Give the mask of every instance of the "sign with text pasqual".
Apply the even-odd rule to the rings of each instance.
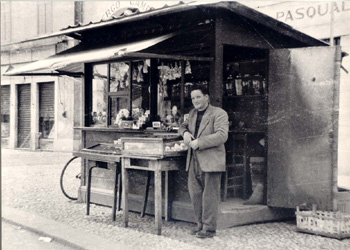
[[[272,5],[263,6],[259,6],[257,10],[262,12],[278,20],[286,23],[293,26],[298,25],[306,24],[311,22],[314,24],[319,24],[331,21],[330,20],[331,12],[333,11],[335,20],[345,20],[341,17],[350,17],[350,1],[336,1],[332,2],[320,1],[312,1],[308,2],[286,2],[276,3]]]
[[[113,16],[118,16],[123,13],[124,10],[127,10],[127,8],[135,9],[136,8],[141,12],[147,11],[151,9],[153,6],[153,8],[157,8],[161,2],[149,1],[113,1],[115,2],[111,2],[111,4],[108,9],[105,10],[101,19],[106,20],[112,17]]]
[[[331,14],[331,11],[333,11],[335,15],[340,13],[350,11],[350,2],[342,1],[344,2],[315,2],[313,5],[304,7],[300,6],[297,8],[278,11],[277,10],[275,18],[278,20],[286,22],[296,20],[306,19],[310,19],[322,17]]]

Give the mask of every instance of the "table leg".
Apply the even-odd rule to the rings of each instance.
[[[86,204],[87,202],[86,214],[89,215],[90,209],[90,205],[91,189],[91,179],[92,171],[93,167],[90,167],[88,164],[88,172],[87,185]]]
[[[157,161],[153,164],[157,164],[157,165],[154,172],[155,192],[155,222],[157,230],[157,234],[161,236],[162,217],[162,182],[161,177],[160,162]]]
[[[124,227],[128,227],[128,188],[128,184],[127,167],[130,167],[130,158],[126,158],[126,157],[122,159],[122,177],[123,181],[122,186],[122,201],[123,215]]]
[[[116,219],[116,211],[117,203],[116,205],[117,201],[117,193],[118,191],[119,193],[119,189],[117,192],[118,185],[118,180],[119,172],[116,164],[115,166],[113,166],[115,173],[114,185],[113,196],[112,213],[112,220],[115,221]]]
[[[169,189],[169,171],[165,171],[165,188],[164,192],[165,198],[164,203],[165,207],[164,212],[165,221],[169,221],[170,219],[170,214],[169,197],[169,193],[168,195]]]
[[[150,186],[150,182],[152,174],[151,171],[148,171],[147,175],[147,179],[146,184],[144,196],[143,205],[141,211],[141,217],[145,217],[144,216],[146,210],[148,199],[149,190]]]
[[[118,195],[117,206],[117,210],[120,211],[121,209],[122,188],[122,177],[121,168],[118,168],[119,177],[118,184]]]

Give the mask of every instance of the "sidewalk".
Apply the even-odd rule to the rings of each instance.
[[[90,233],[86,232],[79,231],[62,223],[57,222],[53,220],[44,218],[39,216],[16,209],[11,208],[7,207],[2,207],[2,216],[3,220],[10,223],[21,227],[28,230],[51,238],[59,242],[65,243],[65,244],[77,249],[104,249],[109,250],[116,249],[123,249],[127,250],[132,248],[122,244],[116,244],[115,242],[111,242]]]
[[[51,152],[35,152],[4,149],[2,153],[2,219],[20,225],[24,228],[38,232],[81,249],[170,249],[194,250],[199,249],[333,249],[350,249],[350,238],[343,241],[296,232],[294,222],[278,222],[237,227],[217,231],[217,237],[202,240],[187,234],[194,224],[176,221],[163,221],[162,236],[156,235],[154,227],[154,218],[148,215],[141,219],[137,213],[130,213],[129,228],[123,228],[122,217],[123,211],[117,211],[117,218],[114,223],[111,219],[111,208],[101,206],[91,205],[90,216],[85,215],[86,209],[85,205],[65,198],[60,191],[59,182],[60,173],[65,163],[73,156],[69,153]]]

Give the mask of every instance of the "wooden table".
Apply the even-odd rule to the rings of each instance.
[[[115,221],[116,217],[116,209],[120,210],[121,190],[122,177],[120,167],[120,161],[121,155],[111,154],[107,154],[85,151],[83,150],[78,152],[74,152],[73,155],[81,158],[87,160],[87,179],[86,184],[87,182],[86,201],[87,206],[86,209],[86,214],[89,215],[90,209],[91,185],[91,176],[93,168],[102,168],[111,170],[115,174],[114,185],[113,195],[112,214],[112,220]],[[117,192],[118,189],[118,194]]]
[[[179,170],[176,157],[172,158],[164,157],[166,158],[158,157],[134,156],[122,155],[122,176],[123,180],[122,189],[122,202],[123,216],[124,226],[128,228],[128,214],[129,210],[128,205],[128,174],[127,170],[130,169],[149,171],[154,172],[154,190],[155,221],[155,225],[157,230],[157,234],[161,236],[162,218],[162,172],[165,172],[165,196],[164,200],[165,208],[165,215],[164,213],[165,220],[169,220],[170,215],[169,212],[168,181],[169,175],[169,171],[174,171]],[[142,159],[147,161],[147,166],[137,166],[131,165],[131,159]]]

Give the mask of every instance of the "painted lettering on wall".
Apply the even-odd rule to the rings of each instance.
[[[120,1],[115,1],[117,2],[112,3],[110,7],[106,10],[101,19],[104,20],[105,20],[112,16],[114,12],[120,8]]]
[[[290,10],[280,11],[276,12],[276,19],[280,21],[286,22],[291,21],[303,19],[312,19],[316,17],[322,17],[320,16],[330,15],[332,10],[333,10],[334,14],[336,15],[336,14],[341,12],[350,11],[350,2],[344,1],[340,2],[335,2],[331,3],[329,2],[319,3],[319,4],[307,7],[301,7],[296,9]]]
[[[112,3],[109,8],[105,11],[101,19],[104,20],[108,19],[116,12],[120,9],[123,8],[131,7],[132,8],[138,8],[140,12],[146,11],[151,9],[153,7],[146,1],[124,1],[120,0]]]

